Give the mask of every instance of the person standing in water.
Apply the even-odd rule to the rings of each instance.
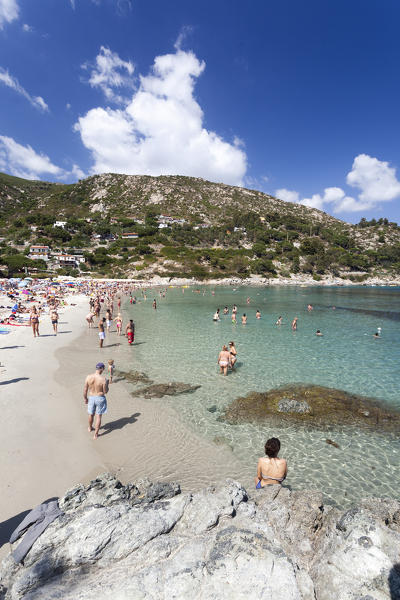
[[[98,326],[99,331],[98,336],[99,334],[99,344],[100,348],[103,348],[104,340],[105,340],[105,336],[104,323],[101,321]]]
[[[213,317],[213,321],[220,321],[220,317],[219,315],[220,311],[219,307],[216,312],[215,312]]]
[[[155,300],[154,298],[152,305],[153,309],[155,309],[156,311],[157,307],[156,298]]]
[[[256,313],[256,319],[261,319],[261,314],[259,310],[257,310]]]
[[[107,308],[106,313],[106,321],[107,333],[111,332],[110,331],[110,330],[112,319],[111,309],[109,308]]]
[[[277,319],[276,325],[281,325],[282,323],[282,316],[279,316],[278,321]]]
[[[228,367],[230,360],[230,354],[226,345],[223,345],[221,352],[219,354],[217,363],[220,367],[220,374],[227,375]]]
[[[241,321],[243,325],[246,324],[247,324],[247,318],[246,314],[243,314],[242,319],[241,317]]]
[[[96,414],[95,432],[93,438],[95,441],[98,437],[102,415],[107,412],[107,404],[106,395],[109,389],[109,382],[102,374],[105,368],[104,362],[97,363],[95,373],[88,375],[85,381],[83,395],[85,404],[88,405],[88,432],[90,433],[93,429],[93,425],[94,415]]]
[[[292,322],[291,327],[293,331],[296,331],[297,329],[297,323],[298,319],[299,318],[295,317]]]
[[[133,321],[131,318],[125,330],[125,334],[128,340],[129,345],[133,345],[132,344],[134,341],[135,330],[135,326]]]
[[[117,316],[114,320],[114,322],[116,322],[117,331],[117,335],[120,336],[121,334],[122,325],[123,321],[122,317],[120,313],[119,312]]]
[[[233,371],[235,368],[235,364],[237,361],[237,353],[235,345],[233,341],[230,341],[229,344],[230,362],[230,366]]]

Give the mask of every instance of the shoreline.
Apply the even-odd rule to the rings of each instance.
[[[28,511],[47,499],[61,496],[65,490],[78,483],[85,484],[105,470],[117,475],[124,482],[150,477],[154,480],[180,481],[184,490],[193,490],[218,483],[228,463],[230,475],[248,483],[252,477],[246,477],[246,470],[229,448],[218,446],[200,437],[179,419],[178,414],[160,400],[147,400],[131,397],[128,385],[123,381],[113,383],[108,394],[108,411],[103,420],[99,438],[95,442],[87,430],[87,410],[82,393],[85,378],[99,360],[116,359],[129,351],[125,337],[118,338],[115,332],[107,337],[103,351],[98,348],[97,329],[88,330],[86,320],[88,298],[73,296],[74,307],[70,306],[60,311],[59,335],[53,337],[50,319],[47,315],[40,321],[40,338],[33,338],[31,327],[15,327],[9,335],[2,337],[1,351],[1,403],[4,425],[0,443],[3,491],[0,501],[0,560],[8,551],[8,540],[11,533]],[[135,345],[132,350],[134,364]]]
[[[103,419],[99,439],[95,442],[87,430],[87,410],[82,397],[84,379],[100,359],[105,363],[113,357],[117,367],[131,354],[131,370],[147,370],[140,358],[140,343],[151,343],[151,339],[139,339],[130,349],[124,336],[117,337],[115,330],[107,336],[103,351],[98,348],[98,329],[88,329],[85,318],[89,298],[85,296],[72,296],[75,307],[69,306],[62,310],[59,337],[52,336],[50,318],[44,318],[40,338],[33,339],[31,328],[17,328],[2,339],[5,353],[0,356],[7,367],[7,374],[2,373],[2,405],[5,425],[1,443],[3,462],[3,493],[0,504],[0,558],[7,552],[7,536],[29,510],[47,498],[58,496],[77,483],[86,483],[102,472],[109,471],[126,483],[146,478],[156,481],[180,481],[183,491],[196,490],[216,484],[227,476],[240,481],[250,490],[253,486],[253,470],[236,456],[227,445],[220,445],[197,434],[194,428],[184,422],[177,411],[160,399],[132,398],[129,384],[121,380],[111,384],[108,396],[108,412]],[[125,322],[129,315],[129,303],[125,297],[122,307]]]
[[[194,278],[175,278],[156,276],[150,277],[146,279],[126,278],[120,279],[115,278],[77,277],[75,281],[84,281],[91,280],[99,282],[111,282],[132,283],[140,288],[164,286],[178,286],[182,285],[193,286],[253,286],[257,287],[278,286],[326,287],[330,286],[347,287],[345,286],[366,287],[370,286],[395,287],[400,286],[400,276],[397,278],[385,278],[371,277],[362,281],[353,281],[337,277],[330,277],[323,278],[319,281],[315,280],[310,276],[302,275],[294,275],[290,278],[279,277],[273,278],[267,278],[255,275],[245,278],[233,277],[227,278],[198,280]]]
[[[148,477],[155,480],[179,481],[183,490],[192,490],[217,483],[228,463],[231,475],[246,482],[252,480],[245,468],[228,447],[220,447],[200,436],[179,418],[179,414],[160,399],[147,400],[130,396],[130,384],[119,378],[117,374],[108,394],[108,411],[102,421],[99,438],[93,443],[107,470],[126,482]],[[97,329],[88,329],[85,324],[74,346],[68,345],[57,350],[59,366],[54,379],[61,381],[64,369],[70,370],[74,363],[74,378],[69,385],[71,397],[81,398],[84,379],[100,359],[106,364],[109,358],[114,358],[117,369],[121,360],[126,361],[128,353],[132,353],[132,370],[141,370],[142,366],[135,357],[141,344],[150,340],[141,341],[135,346],[129,347],[125,336],[118,337],[114,329],[106,338],[103,351],[97,347]],[[81,427],[86,431],[86,407],[79,402]],[[122,312],[125,323],[128,316],[124,302]],[[93,436],[86,433],[91,441]]]

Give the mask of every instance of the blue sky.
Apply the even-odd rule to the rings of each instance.
[[[138,174],[184,174],[259,189],[285,199],[312,206],[354,223],[364,216],[400,221],[400,158],[399,135],[400,79],[397,68],[400,63],[399,0],[308,0],[302,3],[297,0],[239,2],[235,0],[170,0],[0,0],[0,171],[31,178],[70,182],[94,173],[115,172]]]

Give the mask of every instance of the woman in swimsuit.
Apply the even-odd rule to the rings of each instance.
[[[223,345],[221,352],[220,352],[218,357],[218,361],[217,361],[220,367],[220,374],[227,375],[227,372],[230,359],[230,354],[226,345]]]
[[[116,323],[117,331],[117,335],[120,336],[121,334],[122,325],[123,321],[122,317],[120,313],[119,312],[117,316],[114,320]]]
[[[237,353],[234,342],[232,341],[229,342],[230,361],[230,365],[231,369],[234,369],[235,364],[237,360]]]
[[[36,307],[34,305],[30,314],[30,321],[32,328],[34,337],[39,337],[39,316]]]
[[[109,307],[106,311],[106,323],[107,331],[109,334],[111,325],[112,320],[112,316],[110,308]]]
[[[278,454],[280,449],[280,442],[278,438],[270,438],[265,445],[265,451],[266,457],[260,457],[258,461],[257,470],[257,475],[255,479],[256,488],[259,489],[267,485],[276,484],[281,484],[287,476],[287,463],[286,459],[278,458]]]

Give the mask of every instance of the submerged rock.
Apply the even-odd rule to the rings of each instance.
[[[278,412],[291,413],[307,413],[311,412],[311,408],[306,401],[300,401],[293,399],[284,398],[278,402],[278,406],[277,408]]]
[[[325,441],[327,444],[332,446],[338,449],[340,449],[340,448],[339,444],[334,441],[330,439],[326,439]]]
[[[116,373],[117,377],[121,377],[122,378],[130,383],[135,383],[133,384],[139,383],[152,384],[153,382],[145,373],[137,371],[123,371],[117,370]]]
[[[376,400],[336,389],[316,385],[292,384],[274,389],[264,393],[252,392],[244,397],[240,397],[231,402],[222,414],[220,420],[233,424],[245,422],[261,422],[266,421],[278,424],[283,422],[304,424],[323,428],[330,425],[353,425],[359,427],[392,432],[400,431],[400,412],[386,406]]]
[[[147,399],[152,398],[160,398],[166,395],[171,396],[187,393],[191,393],[202,387],[199,385],[192,386],[192,385],[179,382],[172,382],[168,383],[154,384],[144,388],[131,392],[131,396],[141,396]]]
[[[0,599],[5,600],[94,600],[174,598],[209,598],[215,600],[237,598],[288,600],[319,600],[369,598],[389,600],[400,597],[400,571],[397,562],[400,543],[400,503],[394,500],[369,499],[344,513],[322,503],[322,494],[310,491],[293,492],[278,485],[267,486],[250,497],[240,484],[231,480],[190,494],[180,494],[178,484],[156,483],[143,480],[124,486],[111,475],[105,473],[86,486],[78,485],[58,501],[65,514],[52,523],[36,541],[27,555],[24,564],[16,564],[10,554],[4,559],[0,568]]]

